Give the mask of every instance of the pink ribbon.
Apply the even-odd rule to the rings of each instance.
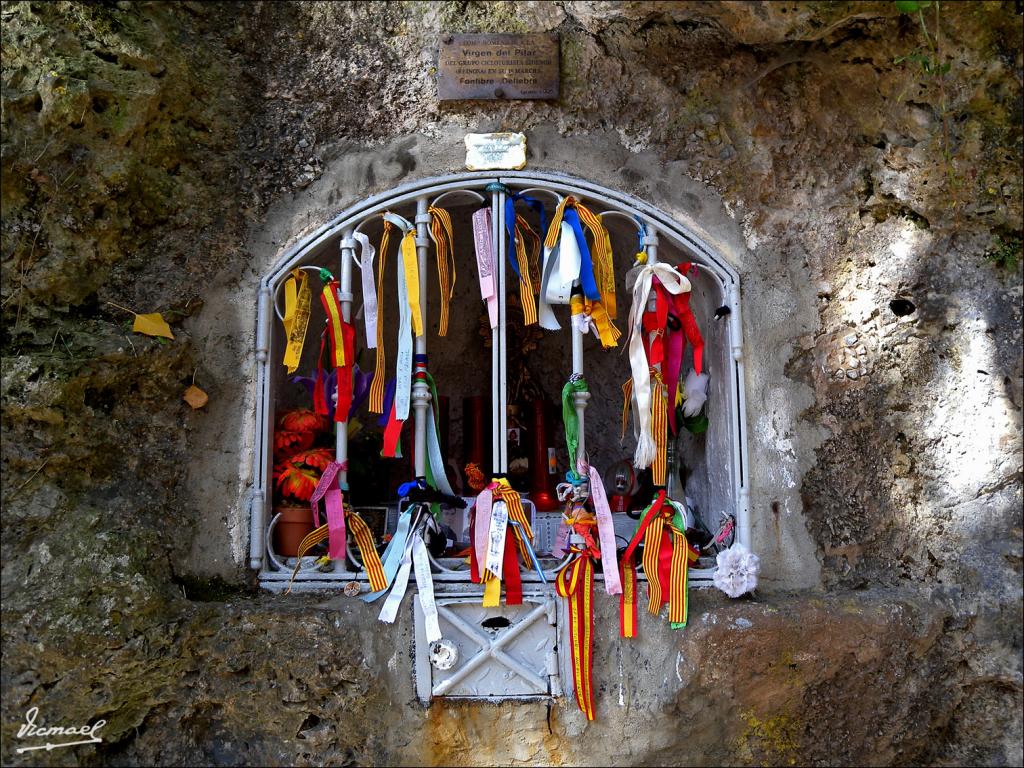
[[[343,495],[337,482],[337,474],[344,467],[336,462],[331,462],[325,470],[310,500],[315,526],[320,527],[319,503],[322,498],[325,502],[328,530],[328,555],[330,559],[335,560],[344,558],[346,553],[346,529],[345,525]]]
[[[557,530],[554,544],[550,553],[555,557],[560,558],[566,553],[568,546],[569,532],[569,527],[563,518]]]
[[[682,327],[676,330],[666,329],[666,350],[665,373],[668,386],[668,397],[667,402],[669,423],[673,436],[676,432],[676,401],[684,347],[684,337]]]
[[[597,520],[599,537],[601,548],[601,557],[606,591],[608,595],[622,594],[622,589],[619,573],[613,520],[600,473],[591,465],[590,470],[590,496]]]
[[[489,529],[492,507],[492,486],[488,486],[478,496],[476,502],[476,515],[474,523],[474,546],[482,577],[486,562],[489,537]]]
[[[491,235],[491,209],[483,208],[474,213],[472,217],[475,248],[481,297],[487,302],[490,326],[493,330],[498,324],[498,300],[494,274],[495,263]]]

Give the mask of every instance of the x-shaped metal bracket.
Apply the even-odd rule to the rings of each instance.
[[[502,649],[526,630],[527,627],[539,618],[548,616],[550,598],[546,598],[544,602],[538,605],[519,622],[497,637],[491,638],[475,626],[467,622],[446,606],[438,605],[438,613],[452,626],[480,646],[480,651],[452,676],[436,685],[432,692],[434,696],[445,696],[450,690],[489,659],[493,659],[501,664],[523,679],[539,694],[548,694],[548,681],[524,666],[510,656]]]

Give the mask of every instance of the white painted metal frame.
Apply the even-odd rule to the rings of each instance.
[[[271,561],[267,546],[268,534],[267,505],[271,494],[272,444],[274,413],[271,361],[280,355],[271,349],[272,325],[276,312],[274,297],[290,271],[339,248],[339,299],[345,321],[352,322],[352,266],[355,244],[352,233],[369,220],[396,206],[416,202],[416,242],[420,276],[425,280],[430,216],[427,210],[429,198],[464,191],[479,196],[491,183],[529,192],[547,191],[557,196],[571,195],[610,208],[601,215],[622,215],[643,223],[648,235],[642,240],[651,261],[656,260],[659,236],[663,235],[689,255],[716,284],[732,312],[727,320],[732,361],[729,405],[735,511],[738,541],[751,547],[742,329],[738,272],[697,235],[654,207],[630,195],[566,175],[523,171],[503,173],[466,173],[420,180],[369,198],[340,214],[286,251],[259,285],[256,336],[256,394],[257,446],[253,461],[253,484],[248,496],[250,516],[250,566],[259,571],[261,585],[276,592],[291,576]],[[492,410],[494,472],[507,472],[506,407],[505,300],[505,190],[491,188],[492,242],[498,260],[499,324],[492,342],[492,394],[499,407]],[[366,579],[363,573],[348,571],[344,561],[335,561],[333,572],[302,571],[294,588],[301,589],[337,588],[343,582]],[[416,476],[424,475],[426,417],[430,407],[429,387],[422,381],[413,384],[416,436]],[[573,327],[573,372],[583,372],[582,334]],[[340,428],[335,451],[339,462],[347,459],[347,433]],[[581,427],[579,455],[585,455],[583,429],[584,398],[576,401]],[[692,571],[693,584],[708,582],[713,571]],[[441,581],[464,580],[468,576],[451,572],[434,574]],[[426,354],[426,333],[415,343],[415,354]],[[421,304],[426,324],[426,290],[421,292]]]

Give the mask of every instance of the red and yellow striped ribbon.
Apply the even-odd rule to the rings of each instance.
[[[698,555],[689,545],[684,532],[669,523],[673,536],[673,546],[670,577],[671,583],[671,589],[669,611],[669,619],[671,623],[685,626],[688,619],[688,569],[690,562],[696,562]]]
[[[456,278],[453,231],[450,215],[445,209],[437,207],[431,207],[427,209],[431,216],[431,228],[437,247],[437,267],[441,300],[438,335],[442,337],[447,335],[449,319],[450,303],[453,296]]]
[[[526,220],[522,216],[517,214],[517,227],[529,241],[529,252],[528,265],[531,285],[534,293],[539,294],[541,279],[540,257],[541,249],[541,238],[532,228]]]
[[[297,548],[296,561],[286,592],[286,594],[290,593],[294,581],[298,573],[302,563],[302,559],[314,546],[328,540],[329,536],[328,526],[326,523],[315,529],[304,537]]]
[[[553,249],[557,243],[561,230],[561,224],[565,207],[571,202],[575,204],[574,198],[569,196],[562,199],[556,209],[552,219],[549,223],[548,230],[545,237],[544,246],[549,249]]]
[[[391,230],[393,225],[385,219],[378,254],[377,295],[377,303],[378,309],[376,342],[377,340],[374,375],[370,390],[368,408],[371,413],[382,414],[386,374],[385,370],[386,360],[384,345],[384,305],[383,301],[385,265]]]
[[[603,304],[609,316],[613,319],[617,314],[617,307],[615,289],[615,279],[610,236],[601,219],[581,203],[577,202],[575,207],[582,223],[591,234],[593,241],[591,252],[595,275],[595,281],[601,294]]]
[[[665,489],[660,489],[642,514],[640,522],[620,561],[620,573],[623,591],[620,597],[620,628],[622,637],[631,638],[636,636],[637,626],[637,577],[634,555],[653,520],[661,515],[666,499]],[[657,570],[654,577],[657,578]]]
[[[671,509],[671,506],[666,504],[656,517],[650,523],[645,534],[642,561],[643,569],[648,581],[648,611],[653,615],[657,615],[664,600],[662,593],[662,587],[659,577],[659,561],[664,523],[663,513],[667,509]]]
[[[366,571],[371,589],[376,592],[387,588],[387,580],[379,554],[376,549],[372,533],[365,521],[346,504],[346,516],[348,527],[352,532]],[[302,563],[302,559],[311,549],[329,538],[328,526],[326,523],[304,536],[297,549],[296,564],[292,573],[286,593],[290,592],[292,585]]]
[[[570,619],[570,646],[576,701],[589,722],[595,719],[592,681],[593,659],[593,607],[592,603],[594,571],[593,563],[588,553],[577,550],[576,557],[559,571],[556,578],[556,591],[559,596],[568,598]]]
[[[385,590],[387,586],[387,580],[379,554],[376,549],[372,533],[364,520],[353,510],[349,509],[346,516],[349,529],[354,537],[373,592]]]
[[[652,435],[656,444],[656,453],[652,468],[653,482],[656,487],[664,487],[666,483],[667,459],[667,432],[668,424],[666,399],[667,395],[660,370],[651,368],[651,423]]]
[[[518,550],[525,564],[529,565],[531,561],[526,542],[533,539],[532,529],[523,509],[519,492],[512,488],[506,479],[501,479],[493,492],[493,502],[503,501],[507,506],[509,519],[515,521],[520,524],[521,530],[511,526],[509,532],[514,534]],[[484,570],[483,581],[494,575]]]
[[[628,422],[628,418],[632,402],[633,388],[633,380],[630,376],[622,386],[623,399],[622,418],[620,440],[625,438]]]
[[[669,601],[669,618],[675,629],[686,625],[688,616],[688,570],[690,563],[697,561],[698,553],[688,543],[684,531],[675,525],[676,507],[667,499],[665,490],[661,489],[641,516],[641,521],[621,560],[621,571],[623,590],[620,600],[620,626],[622,638],[636,637],[637,623],[637,580],[633,554],[643,541],[642,565],[648,582],[648,611],[656,616],[665,602]],[[662,572],[662,560],[668,557],[667,570]],[[665,540],[666,528],[672,543]]]
[[[685,625],[688,614],[688,566],[690,561],[696,561],[697,555],[689,546],[684,532],[675,527],[671,521],[676,509],[667,501],[658,515],[652,520],[645,533],[642,564],[648,581],[648,611],[653,615],[658,615],[663,604],[669,601],[669,619],[672,623]],[[671,558],[668,584],[662,584],[659,563],[663,547],[663,540],[666,531],[671,537]]]
[[[636,595],[637,583],[635,567],[632,563],[624,563],[621,576],[622,590],[620,613],[620,623],[621,637],[632,638],[636,636]]]
[[[537,312],[535,295],[539,290],[539,238],[522,216],[517,215],[514,231],[515,236],[516,261],[519,266],[520,272],[519,290],[520,300],[524,316],[524,325],[531,325],[537,323]],[[531,252],[528,258],[525,241],[528,237],[531,241]]]

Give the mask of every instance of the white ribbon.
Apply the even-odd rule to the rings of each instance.
[[[602,569],[604,577],[606,591],[608,595],[622,594],[622,588],[620,582],[613,520],[600,473],[591,465],[589,472],[591,499],[597,520],[601,551]]]
[[[488,543],[486,565],[485,570],[490,572],[500,579],[502,575],[502,570],[508,521],[508,514],[507,505],[502,501],[495,501],[492,506],[488,536]]]
[[[396,364],[395,419],[402,421],[408,419],[411,401],[411,389],[413,350],[413,343],[411,325],[411,312],[408,304],[406,279],[403,260],[398,258],[398,306],[400,319],[398,335],[398,350]]]
[[[538,322],[541,327],[548,330],[560,330],[561,327],[551,307],[546,298],[551,277],[556,268],[558,260],[559,248],[557,242],[553,249],[544,248],[542,275],[540,293],[538,299]]]
[[[407,589],[412,563],[411,549],[412,542],[408,542],[402,557],[400,568],[395,578],[393,586],[379,614],[379,620],[386,623],[394,623],[401,603]],[[418,533],[413,533],[413,540],[420,538]]]
[[[366,235],[360,232],[353,232],[353,238],[360,243],[361,258],[358,262],[361,272],[361,282],[363,297],[363,312],[366,337],[366,344],[368,349],[375,349],[377,345],[377,333],[378,311],[373,261],[375,256],[375,249]]]
[[[481,208],[474,213],[472,217],[475,249],[481,298],[487,302],[491,330],[498,327],[498,302],[497,289],[495,283],[495,266],[492,240],[491,213],[489,208]]]
[[[708,373],[697,374],[692,368],[687,375],[683,387],[684,393],[683,414],[687,418],[697,416],[707,399],[707,393],[709,381]]]
[[[642,321],[654,277],[657,276],[667,291],[674,295],[690,291],[690,282],[668,264],[657,263],[644,265],[637,272],[633,292],[630,316],[629,356],[633,382],[634,431],[638,442],[633,463],[639,470],[651,465],[656,457],[656,444],[651,432],[651,386],[648,362],[644,351]]]
[[[570,225],[563,220],[560,228],[558,270],[558,282],[549,285],[547,298],[550,303],[570,304],[573,283],[580,279],[580,274],[582,259],[575,233]]]
[[[416,536],[413,541],[412,548],[412,556],[419,600],[424,616],[424,624],[427,642],[432,643],[441,639],[442,635],[439,627],[438,614],[435,602],[429,559],[425,544],[421,536]]]
[[[486,562],[486,555],[488,544],[488,536],[493,498],[492,490],[486,487],[477,497],[475,507],[474,536],[473,546],[476,552],[478,566],[483,568]]]
[[[595,338],[601,339],[596,326],[591,316],[585,312],[581,312],[571,316],[572,323],[573,327],[579,331],[584,337],[588,332],[592,332]]]

